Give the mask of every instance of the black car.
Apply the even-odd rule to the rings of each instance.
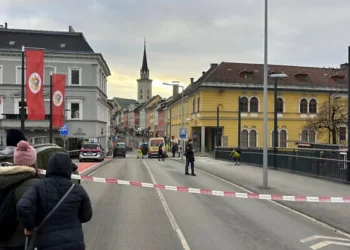
[[[37,156],[36,164],[37,168],[41,169],[46,170],[47,168],[48,161],[51,155],[58,152],[64,152],[63,148],[62,148],[55,144],[39,144],[37,145],[32,145],[32,147],[36,150]],[[2,163],[8,163],[13,164],[13,154],[9,155],[0,156],[0,166],[1,164]],[[77,169],[78,168],[72,161],[74,168],[73,174],[79,175],[79,173]],[[80,180],[72,179],[73,182],[76,183],[80,184]]]
[[[115,158],[117,156],[122,156],[124,159],[126,156],[126,146],[124,142],[116,142],[118,143],[114,146],[113,153],[113,158]]]

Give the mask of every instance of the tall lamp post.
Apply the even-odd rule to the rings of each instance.
[[[240,138],[241,132],[241,96],[239,96],[238,99],[238,132],[237,130],[238,134],[238,147],[240,147],[241,141],[241,136]]]
[[[278,79],[281,79],[289,77],[286,74],[282,73],[279,74],[270,74],[269,77],[273,79],[274,79],[274,140],[273,144],[274,154],[274,168],[278,167],[277,166],[277,147],[279,146],[278,143],[278,121],[277,98],[277,87]]]
[[[182,90],[182,96],[181,100],[182,104],[181,113],[181,128],[183,128],[184,124],[184,100],[183,95],[184,91],[184,87],[182,84],[181,86],[179,81],[172,81],[172,83],[163,83],[164,85],[171,86],[176,86],[181,88]],[[183,138],[181,138],[182,152],[181,156],[181,160],[183,160],[183,155],[185,147],[184,146],[184,142]]]
[[[350,181],[350,146],[350,142],[349,137],[350,133],[350,112],[349,114],[350,106],[350,71],[350,45],[348,48],[348,125],[348,140],[347,163],[347,181]]]

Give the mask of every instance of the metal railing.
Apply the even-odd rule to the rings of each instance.
[[[348,182],[348,173],[347,164],[348,162],[346,156],[343,151],[321,150],[323,151],[315,150],[309,150],[300,149],[296,150],[280,150],[276,155],[276,168],[281,170],[299,173],[323,178],[343,182]],[[242,153],[240,157],[240,162],[258,166],[262,166],[263,162],[263,153],[261,149],[242,149]],[[225,160],[232,160],[230,154],[234,148],[217,148],[215,151],[215,158]],[[273,150],[268,150],[268,164],[269,168],[273,168],[274,164],[274,154]]]

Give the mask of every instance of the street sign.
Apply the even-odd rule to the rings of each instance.
[[[181,139],[185,139],[187,135],[187,129],[185,128],[180,128],[180,137]]]
[[[65,124],[61,127],[60,131],[60,135],[65,136],[69,135],[68,134],[68,126],[69,125]]]

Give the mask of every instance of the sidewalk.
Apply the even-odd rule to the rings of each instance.
[[[350,196],[350,186],[345,184],[338,183],[316,178],[299,175],[282,171],[269,169],[268,175],[269,183],[269,188],[265,190],[262,186],[262,168],[243,164],[237,166],[230,162],[222,161],[207,157],[197,157],[195,163],[195,167],[250,190],[250,191],[262,194],[298,195],[313,196]],[[309,216],[333,226],[350,234],[350,204],[340,203],[321,203],[299,202],[293,202],[277,201],[280,203]],[[178,157],[173,160],[182,161]],[[202,173],[196,173],[200,175]]]

